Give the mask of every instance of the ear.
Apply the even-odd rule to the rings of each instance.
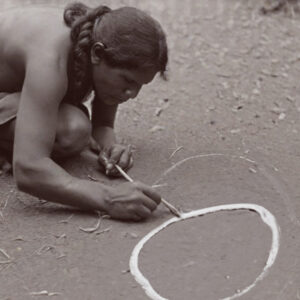
[[[92,45],[91,50],[91,60],[92,64],[99,64],[102,59],[104,50],[105,50],[105,45],[103,43],[99,42],[96,42]]]

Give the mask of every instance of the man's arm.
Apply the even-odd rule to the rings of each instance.
[[[107,105],[100,101],[100,99],[94,98],[92,105],[92,135],[96,142],[99,146],[102,151],[108,152],[111,147],[116,143],[116,137],[114,131],[114,124],[118,105]]]
[[[21,95],[20,105],[16,122],[14,149],[14,176],[17,184],[20,189],[37,197],[51,201],[84,209],[105,211],[114,218],[129,220],[141,220],[147,218],[160,202],[160,197],[152,188],[140,183],[126,183],[114,188],[95,182],[74,177],[69,174],[52,160],[50,156],[52,152],[56,134],[59,105],[67,89],[67,76],[65,66],[61,66],[57,57],[38,58],[36,54],[27,62],[26,75]]]
[[[99,157],[99,161],[100,165],[104,166],[107,175],[116,176],[121,176],[121,175],[114,166],[116,163],[122,168],[126,170],[132,167],[133,163],[132,155],[130,146],[118,144],[116,140],[114,129],[114,124],[118,105],[107,105],[102,102],[96,98],[93,103],[92,114],[92,126],[93,128],[92,133],[93,137],[97,145],[97,149],[100,153]],[[95,149],[95,146],[91,147]]]
[[[101,210],[105,210],[105,199],[108,199],[109,187],[104,186],[99,183],[93,185],[91,182],[81,180],[70,175],[58,165],[50,158],[52,152],[56,134],[59,104],[66,92],[68,83],[65,66],[61,66],[57,57],[46,56],[42,59],[37,57],[39,55],[33,55],[33,57],[28,59],[25,79],[21,95],[21,99],[16,124],[14,147],[14,175],[17,185],[20,189],[33,195],[54,202],[75,206],[86,209]]]

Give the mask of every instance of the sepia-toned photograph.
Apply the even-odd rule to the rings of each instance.
[[[294,0],[92,0],[0,0],[0,300],[234,300],[300,300],[300,0]]]

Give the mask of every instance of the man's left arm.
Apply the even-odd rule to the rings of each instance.
[[[107,105],[95,98],[92,104],[92,136],[98,145],[99,149],[107,153],[113,145],[116,144],[116,137],[114,131],[114,124],[117,111],[118,105]]]
[[[127,170],[132,167],[133,163],[132,155],[131,151],[131,147],[119,144],[117,142],[114,130],[114,124],[116,116],[118,105],[107,105],[101,102],[100,100],[94,99],[92,107],[92,135],[97,147],[99,151],[99,163],[105,167],[106,174],[114,176],[120,176],[119,172],[114,167],[115,163],[125,170]],[[95,149],[95,145],[93,148]]]

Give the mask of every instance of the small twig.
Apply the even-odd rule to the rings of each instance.
[[[45,290],[38,292],[31,292],[30,295],[35,296],[44,296],[42,295],[47,296],[52,296],[61,295],[61,293],[55,292],[49,292]]]
[[[60,235],[55,235],[55,237],[59,240],[67,237],[68,236],[64,233]]]
[[[12,260],[8,260],[6,261],[0,261],[0,265],[7,264],[13,263],[12,262]]]
[[[106,228],[102,230],[95,233],[97,235],[99,235],[110,231],[112,227],[107,227],[109,228]]]
[[[25,239],[21,236],[17,236],[17,237],[12,240],[14,241],[25,241]]]
[[[59,221],[59,223],[68,223],[73,216],[75,214],[71,214],[73,215],[70,215],[67,219]]]
[[[39,255],[40,255],[53,249],[55,249],[55,246],[51,245],[44,245],[35,252]]]
[[[88,178],[93,181],[98,182],[99,180],[94,177],[90,175],[87,175]]]
[[[249,162],[256,164],[256,161],[255,161],[243,156],[240,156],[238,157]]]
[[[2,212],[6,207],[8,202],[8,198],[7,197],[4,203],[3,207],[1,207]]]
[[[182,149],[183,149],[183,146],[179,146],[177,138],[177,134],[175,132],[175,148],[171,148],[171,149],[175,149],[171,154],[169,157],[170,160],[176,153]]]
[[[86,228],[80,227],[78,228],[82,231],[88,233],[92,233],[98,230],[100,227],[102,220],[108,217],[110,217],[106,215],[102,216],[101,217],[100,212],[98,212],[99,219],[98,220],[95,226]]]
[[[251,173],[257,173],[257,171],[255,169],[250,167],[249,170]]]
[[[64,253],[60,253],[60,255],[56,257],[56,259],[60,259],[61,258],[66,257],[66,254]]]
[[[12,263],[12,259],[11,258],[7,253],[6,251],[0,248],[0,251],[7,260],[1,261],[0,260],[0,265],[4,264],[8,264]]]
[[[11,260],[11,258],[4,249],[0,248],[0,252],[8,259]]]
[[[99,229],[101,222],[102,218],[101,220],[101,217],[100,217],[97,222],[95,226],[86,228],[80,227],[78,228],[82,231],[88,233],[92,233]]]
[[[53,250],[52,253],[55,254],[56,258],[59,259],[66,256],[66,254],[64,253],[59,249],[55,246],[51,245],[45,245],[43,246],[35,252],[39,255],[41,255],[49,251]]]
[[[169,157],[170,160],[177,152],[178,152],[183,149],[183,146],[180,146],[176,149],[175,149]]]
[[[7,198],[6,198],[3,207],[1,204],[0,211],[0,215],[3,220],[4,218],[4,217],[3,213],[8,203],[8,202],[10,199],[12,195],[12,190]]]
[[[165,184],[160,184],[152,185],[152,188],[157,188],[169,186],[168,185],[167,183],[163,183]]]

